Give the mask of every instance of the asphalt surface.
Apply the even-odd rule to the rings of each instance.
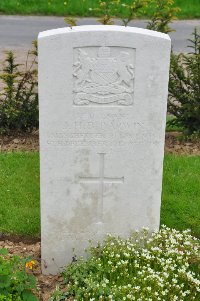
[[[31,47],[31,42],[37,38],[39,32],[47,30],[66,26],[66,24],[63,17],[29,16],[0,16],[0,47],[5,49],[14,48],[27,48],[27,49]],[[169,34],[172,40],[173,50],[176,52],[187,52],[192,50],[188,49],[187,48],[188,43],[187,39],[191,38],[191,34],[196,26],[200,30],[200,20],[182,20],[180,21],[176,21],[170,26],[176,31]],[[78,25],[99,24],[94,18],[85,18],[78,21]],[[128,25],[138,27],[145,28],[147,22],[143,20],[135,20]],[[117,20],[115,24],[120,24]]]

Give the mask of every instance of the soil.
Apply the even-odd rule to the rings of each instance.
[[[39,151],[39,134],[37,130],[30,133],[17,133],[15,132],[9,135],[0,135],[0,152],[26,151]],[[196,141],[185,141],[180,139],[182,133],[178,132],[166,132],[165,148],[165,152],[178,155],[200,155],[200,140]]]
[[[39,135],[38,130],[36,130],[31,133],[22,133],[14,132],[8,135],[0,135],[0,152],[4,152],[23,151],[39,151]]]
[[[199,156],[200,154],[200,139],[198,140],[191,140],[186,141],[182,139],[181,138],[182,133],[178,132],[169,132],[171,133],[166,133],[165,146],[165,153],[169,153],[177,155],[194,155]]]
[[[13,254],[21,256],[24,258],[30,258],[36,262],[35,266],[34,264],[32,271],[31,269],[27,269],[28,274],[29,273],[33,273],[35,276],[37,280],[37,290],[35,293],[39,300],[44,301],[48,301],[51,296],[51,295],[55,289],[56,285],[59,285],[61,289],[64,288],[62,276],[59,274],[55,276],[50,276],[42,275],[40,265],[41,259],[40,248],[41,250],[40,243],[41,242],[30,243],[30,244],[22,242],[23,241],[17,242],[16,240],[16,236],[13,240],[10,236],[10,240],[0,240],[0,249],[2,248],[6,248],[11,256]]]

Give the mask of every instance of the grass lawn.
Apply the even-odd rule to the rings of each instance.
[[[40,231],[39,206],[39,157],[38,153],[11,153],[9,154],[0,154],[0,228],[0,232],[6,232],[19,234],[38,235]]]
[[[94,12],[90,13],[87,9],[91,7],[94,8],[98,2],[98,0],[0,0],[0,14],[27,14],[54,15],[58,15],[62,16],[67,15],[92,16],[94,15]],[[181,7],[181,11],[179,14],[179,18],[200,18],[200,0],[175,0],[175,6]],[[151,16],[151,10],[148,10],[148,15],[143,17]],[[70,2],[69,6],[64,5],[69,1]],[[129,2],[133,0],[125,0]]]
[[[39,157],[38,153],[0,153],[0,160],[0,232],[36,236],[38,236],[40,232],[39,209]],[[200,237],[200,157],[189,157],[166,155],[164,163],[164,174],[161,219],[161,223],[177,229],[182,229],[191,228],[194,234]]]
[[[196,236],[200,237],[200,156],[194,157],[167,155],[165,156],[164,167],[163,190],[162,198],[161,217],[161,223],[167,225],[167,226],[176,228],[180,230],[190,228]]]

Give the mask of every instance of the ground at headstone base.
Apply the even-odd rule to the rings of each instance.
[[[39,151],[39,134],[37,129],[31,133],[18,133],[14,132],[8,135],[0,135],[0,152],[24,151]],[[181,132],[166,132],[165,147],[165,152],[168,153],[180,155],[200,155],[200,139],[197,141],[183,141],[179,139]]]
[[[23,133],[15,132],[11,133],[8,135],[0,135],[0,152],[4,152],[20,151],[39,151],[39,137],[38,130],[36,130],[31,133]]]
[[[37,280],[37,286],[38,292],[35,293],[38,297],[40,301],[48,301],[51,296],[52,293],[55,289],[56,285],[59,285],[62,289],[62,280],[63,282],[61,275],[59,274],[55,276],[46,276],[41,274],[40,261],[41,256],[40,255],[40,242],[30,238],[28,239],[25,238],[21,239],[17,236],[9,237],[9,240],[4,238],[3,241],[0,235],[0,249],[2,248],[6,248],[9,252],[9,254],[13,254],[18,255],[24,257],[28,257],[36,261],[36,265],[34,265],[33,270],[29,270],[31,271],[29,272],[34,274]],[[32,244],[31,242],[32,239]]]

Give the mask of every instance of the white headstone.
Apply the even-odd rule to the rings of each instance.
[[[142,29],[116,26],[84,26],[80,27],[57,29],[39,33],[39,83],[41,182],[41,199],[42,255],[43,273],[55,273],[66,264],[72,261],[73,254],[83,255],[89,240],[101,240],[107,232],[116,235],[126,236],[133,230],[146,226],[153,230],[159,228],[165,128],[170,50],[171,45],[169,35]]]

